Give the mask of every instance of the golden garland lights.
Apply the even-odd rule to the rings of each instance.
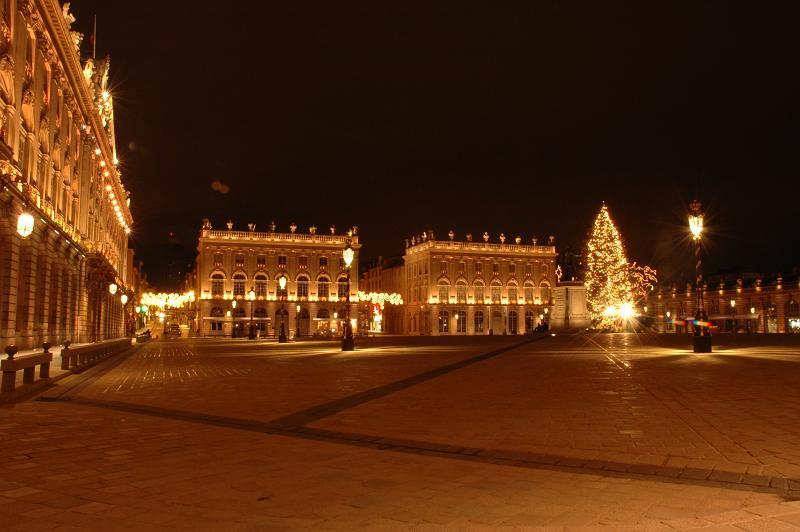
[[[182,294],[176,293],[151,293],[153,292],[144,293],[141,298],[141,304],[161,309],[168,308],[179,308],[184,306],[187,304],[195,301],[195,295],[193,291],[190,291]]]
[[[604,203],[595,220],[587,246],[587,253],[585,283],[587,290],[587,300],[591,316],[597,327],[617,330],[621,329],[625,321],[637,315],[636,302],[652,289],[657,280],[655,270],[647,266],[640,266],[628,263],[621,237],[609,214],[607,207]]]
[[[402,295],[395,293],[390,294],[386,293],[368,292],[359,291],[357,294],[357,298],[359,302],[369,302],[374,305],[377,304],[382,311],[387,302],[393,305],[403,305]]]

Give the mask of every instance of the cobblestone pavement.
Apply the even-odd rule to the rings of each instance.
[[[0,530],[99,529],[257,530],[291,528],[363,529],[542,527],[563,530],[604,527],[610,529],[800,530],[800,449],[797,420],[800,407],[800,355],[797,344],[760,345],[770,338],[720,338],[721,345],[711,357],[688,354],[681,338],[622,335],[563,335],[532,338],[387,338],[360,341],[358,352],[342,353],[334,343],[308,342],[286,345],[256,341],[176,340],[153,342],[58,383],[43,394],[43,400],[0,407]]]

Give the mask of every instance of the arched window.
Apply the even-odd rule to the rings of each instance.
[[[545,281],[541,282],[539,287],[541,302],[545,305],[549,304],[551,296],[550,292],[550,284]]]
[[[309,279],[306,275],[301,275],[297,277],[297,298],[308,298],[309,290],[308,291],[309,285]]]
[[[534,285],[530,282],[526,282],[524,285],[524,294],[525,302],[529,304],[534,303]]]
[[[483,281],[477,280],[473,284],[474,296],[474,300],[476,304],[484,304],[484,289],[485,287]]]
[[[238,305],[233,311],[233,316],[236,318],[244,318],[246,314],[245,310],[243,305]]]
[[[328,277],[323,276],[318,278],[317,283],[317,293],[319,298],[329,298],[329,285],[330,281]]]
[[[466,303],[467,299],[467,283],[463,280],[459,280],[456,284],[456,298],[458,303]]]
[[[467,333],[467,320],[466,311],[462,309],[462,310],[457,311],[456,316],[456,333]]]
[[[499,280],[493,280],[490,287],[491,293],[491,297],[492,303],[500,304],[501,298],[502,286]]]
[[[317,312],[317,319],[330,319],[330,314],[328,309],[319,309]]]
[[[213,317],[223,317],[224,314],[222,308],[218,307],[214,307],[211,309],[210,316]]]
[[[343,299],[347,298],[348,293],[347,292],[347,280],[346,276],[340,276],[337,281],[337,295],[339,299]]]
[[[211,277],[211,285],[212,297],[222,297],[224,294],[224,275],[221,273],[214,273]]]
[[[449,314],[447,310],[441,310],[439,314],[439,322],[438,327],[439,333],[449,333]]]
[[[233,275],[233,293],[234,297],[241,296],[243,297],[245,294],[246,274],[242,273],[237,273]]]
[[[449,303],[449,283],[444,280],[440,280],[438,284],[438,299],[439,303]]]
[[[265,298],[267,295],[267,276],[264,274],[257,274],[254,279],[255,281],[255,287],[256,297],[260,297]]]
[[[785,303],[785,308],[786,332],[795,334],[800,333],[800,306],[797,301],[791,299]]]
[[[508,315],[508,324],[509,334],[517,334],[518,324],[518,312],[511,310]]]
[[[514,304],[518,303],[517,297],[518,289],[517,283],[513,281],[509,283],[507,288],[508,296],[508,304]]]
[[[265,307],[257,307],[254,311],[254,317],[257,318],[265,318],[267,315],[267,311]]]
[[[525,333],[532,331],[535,327],[535,317],[533,311],[527,310],[525,313]]]
[[[474,315],[474,323],[475,333],[484,333],[484,315],[483,311],[477,310]]]

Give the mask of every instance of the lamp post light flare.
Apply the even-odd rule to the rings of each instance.
[[[278,280],[279,289],[280,293],[281,305],[280,313],[281,315],[281,320],[279,336],[278,341],[280,343],[287,343],[288,340],[285,329],[285,321],[284,317],[285,309],[285,292],[287,284],[287,280],[285,275],[281,275]]]
[[[250,291],[248,293],[248,298],[250,301],[250,308],[251,306],[250,318],[249,339],[255,339],[256,337],[254,326],[253,316],[254,308],[254,303],[256,296],[255,290],[251,287]]]
[[[712,342],[711,335],[708,325],[708,317],[704,307],[702,279],[701,242],[704,225],[704,218],[701,209],[701,204],[696,200],[690,204],[690,213],[688,219],[690,231],[695,244],[695,271],[697,299],[695,317],[693,328],[693,351],[696,353],[710,353],[712,350]]]
[[[23,238],[27,238],[33,231],[35,221],[33,216],[27,212],[22,212],[19,216],[17,222],[17,233]]]
[[[346,278],[346,311],[343,336],[342,345],[342,351],[354,351],[354,340],[351,320],[350,319],[350,278],[351,268],[355,253],[349,242],[342,253],[347,275]]]

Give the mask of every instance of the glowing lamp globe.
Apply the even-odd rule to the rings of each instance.
[[[125,305],[128,301],[128,295],[126,294],[122,294],[120,298],[122,304]]]
[[[343,250],[343,254],[342,254],[346,267],[350,268],[354,258],[354,251],[349,245]]]
[[[34,219],[32,215],[28,212],[24,212],[19,215],[17,223],[17,231],[19,235],[23,238],[27,238],[32,232],[34,227]]]
[[[249,292],[248,293],[248,298],[251,300],[255,300],[256,295],[254,289],[251,288]]]
[[[111,295],[115,295],[118,290],[118,285],[114,283],[110,283],[108,288],[109,292]]]
[[[281,276],[278,280],[279,286],[281,290],[284,290],[285,289],[287,284],[287,280],[285,276]]]
[[[234,308],[234,310],[237,306],[237,301],[235,300],[233,300],[231,304],[232,308]]]

